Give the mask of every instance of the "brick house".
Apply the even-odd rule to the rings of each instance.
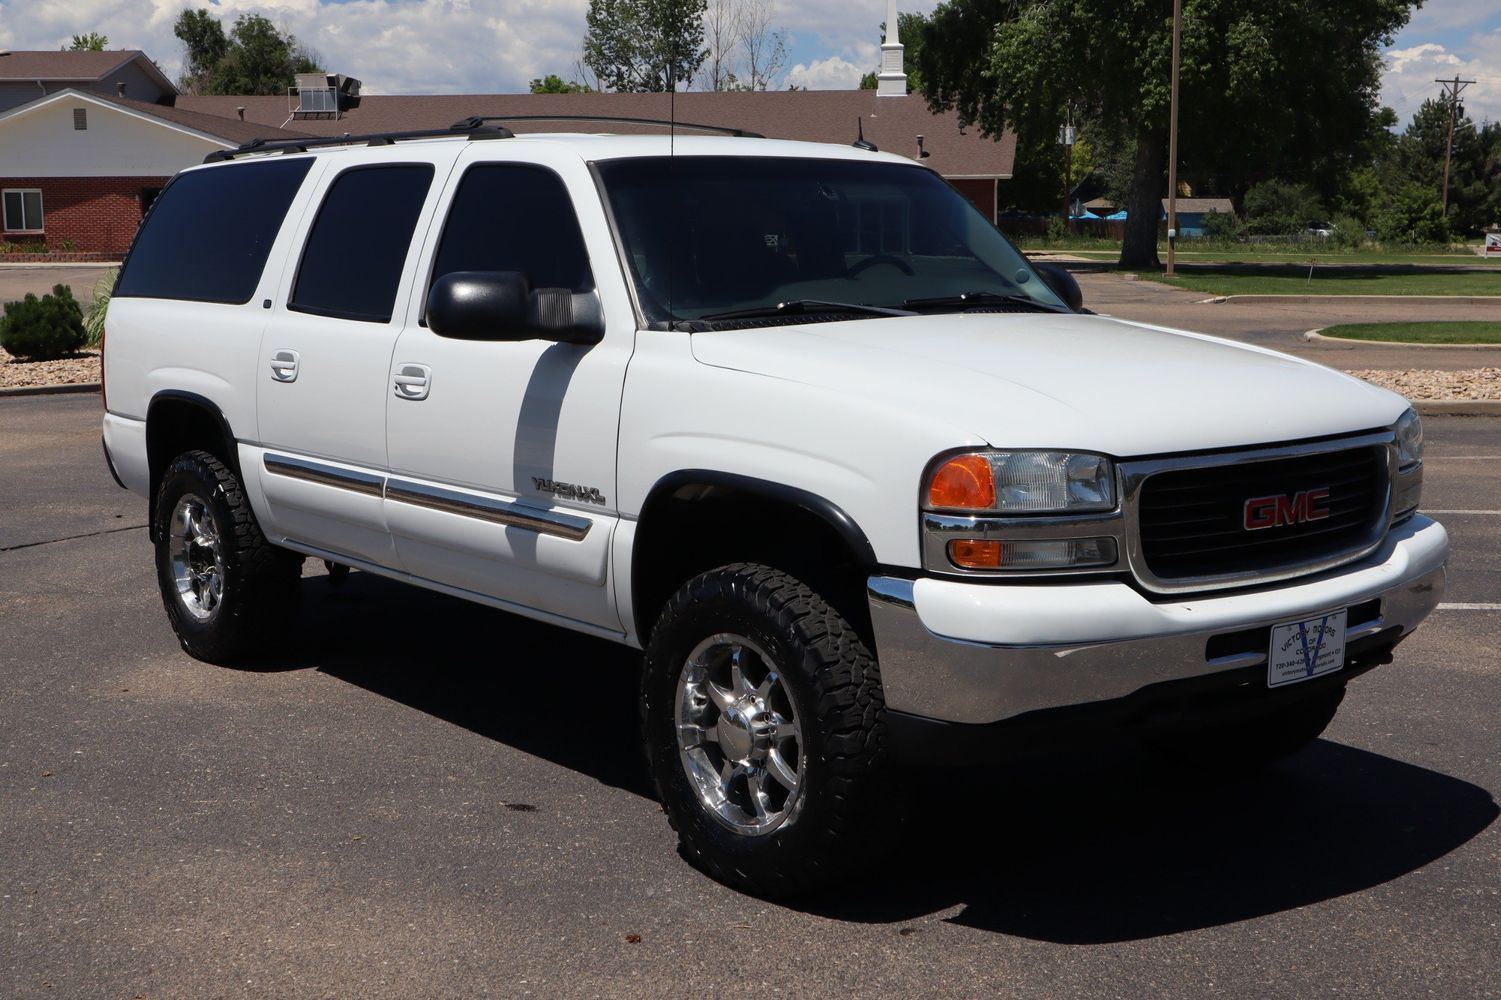
[[[117,96],[66,87],[0,113],[0,243],[59,252],[83,252],[117,257],[127,249],[143,213],[168,179],[180,169],[199,162],[210,152],[235,147],[255,137],[293,138],[301,134]]]
[[[930,112],[922,95],[907,95],[900,43],[887,38],[878,90],[726,93],[360,96],[360,81],[340,75],[308,74],[282,96],[182,96],[141,52],[19,52],[0,54],[0,250],[26,246],[116,258],[126,250],[143,213],[169,177],[214,152],[251,141],[442,128],[473,115],[501,117],[514,131],[661,132],[656,126],[563,120],[556,116],[658,119],[736,127],[778,138],[849,144],[859,136],[883,150],[912,157],[945,177],[989,218],[995,218],[999,182],[1012,176],[1016,140],[1009,133],[996,142],[960,125],[956,114]]]

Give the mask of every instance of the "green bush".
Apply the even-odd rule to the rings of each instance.
[[[1384,244],[1422,245],[1449,244],[1452,234],[1434,192],[1420,185],[1408,184],[1394,196],[1388,206],[1377,213],[1373,224],[1378,239]]]
[[[51,294],[38,299],[35,294],[28,293],[23,300],[5,305],[3,315],[0,319],[0,346],[17,358],[35,361],[56,359],[78,351],[86,342],[87,337],[81,309],[68,286],[55,285]]]
[[[1048,219],[1047,227],[1046,240],[1050,243],[1054,243],[1062,241],[1068,234],[1068,230],[1064,221],[1059,217],[1055,216]]]
[[[1212,210],[1203,217],[1203,238],[1211,240],[1232,241],[1237,239],[1241,236],[1244,227],[1233,213],[1222,213],[1216,210]]]
[[[1359,219],[1352,215],[1340,215],[1333,218],[1334,233],[1330,240],[1332,244],[1344,249],[1357,249],[1366,242],[1365,226]]]

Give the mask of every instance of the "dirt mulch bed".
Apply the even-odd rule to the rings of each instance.
[[[101,376],[100,354],[95,351],[88,351],[53,361],[27,362],[19,361],[0,348],[0,388],[43,386],[74,383],[99,383]]]

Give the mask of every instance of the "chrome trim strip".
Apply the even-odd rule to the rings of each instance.
[[[1126,551],[1122,513],[1118,510],[1103,513],[1055,516],[1007,517],[970,517],[924,512],[921,516],[922,554],[925,568],[932,572],[967,577],[1012,578],[1027,576],[1053,577],[1073,574],[1110,572],[1123,567],[1122,554]],[[948,557],[947,544],[952,538],[969,538],[985,540],[1019,541],[1094,538],[1109,537],[1116,542],[1117,559],[1109,563],[1096,563],[1085,566],[1049,569],[999,569],[973,570],[955,566]]]
[[[1185,456],[1122,462],[1119,466],[1122,481],[1127,543],[1126,560],[1140,584],[1152,592],[1167,594],[1197,592],[1276,582],[1319,573],[1361,559],[1379,547],[1393,519],[1393,503],[1398,461],[1395,432],[1388,429],[1360,435],[1311,444],[1297,444],[1197,456]],[[1381,512],[1372,522],[1366,544],[1323,559],[1280,565],[1269,569],[1166,579],[1157,577],[1146,564],[1140,541],[1140,492],[1146,480],[1157,473],[1180,470],[1229,467],[1286,458],[1297,458],[1357,449],[1364,447],[1382,447],[1387,453],[1386,494]]]
[[[263,455],[263,466],[267,472],[277,475],[347,490],[369,496],[382,497],[385,480],[379,476],[340,468],[268,452]]]
[[[586,518],[521,505],[517,503],[430,486],[406,480],[392,479],[387,481],[385,496],[389,500],[533,531],[574,541],[583,540],[594,523]]]

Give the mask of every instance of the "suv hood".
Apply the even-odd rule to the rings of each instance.
[[[1401,397],[1323,366],[1260,348],[1202,335],[1087,315],[970,313],[793,325],[692,333],[692,351],[699,363],[801,383],[831,391],[890,400],[893,413],[953,425],[956,444],[974,436],[995,447],[1033,447],[1089,450],[1121,457],[1279,442],[1364,430],[1392,424],[1408,406]]]

